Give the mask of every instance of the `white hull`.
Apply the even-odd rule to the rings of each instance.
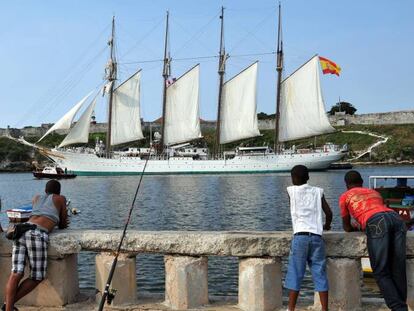
[[[234,158],[225,160],[194,160],[190,157],[173,157],[167,160],[152,159],[148,161],[145,174],[208,174],[231,173],[263,173],[288,171],[294,166],[300,164],[305,165],[311,170],[320,170],[327,169],[331,163],[340,160],[345,154],[337,150],[328,152],[319,152],[300,154],[296,153],[292,154],[244,155],[235,156]],[[47,156],[55,162],[61,167],[80,175],[88,176],[97,175],[132,175],[142,173],[146,160],[136,157],[130,157],[116,156],[112,159],[99,157],[94,154],[72,152],[68,151],[54,150],[47,152]]]

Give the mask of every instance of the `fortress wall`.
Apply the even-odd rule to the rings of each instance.
[[[354,116],[349,115],[337,114],[333,116],[329,116],[329,119],[332,125],[336,126],[351,125],[380,125],[403,124],[414,124],[414,110],[407,111],[401,111],[381,113],[376,113],[353,115]],[[53,124],[43,124],[39,127],[25,127],[21,129],[10,129],[10,133],[15,137],[22,136],[28,137],[33,136],[42,136]],[[260,130],[270,130],[274,129],[274,119],[265,119],[263,120],[258,120],[258,125]],[[107,127],[105,123],[97,123],[95,124],[91,124],[91,133],[97,133],[106,132]],[[210,130],[214,130],[216,126],[215,121],[208,121],[202,120],[201,125],[202,131]],[[152,131],[160,131],[160,123],[151,123]],[[143,126],[145,130],[149,130],[150,122],[143,122]],[[0,136],[5,135],[7,130],[3,128],[0,128]],[[57,133],[62,134],[66,134],[68,130],[58,130]]]

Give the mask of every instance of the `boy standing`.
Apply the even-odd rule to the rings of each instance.
[[[324,197],[323,189],[308,185],[309,175],[307,167],[302,165],[297,165],[291,169],[291,175],[293,186],[287,187],[290,200],[290,208],[294,235],[292,241],[287,273],[285,283],[285,287],[289,289],[289,298],[288,311],[294,311],[307,264],[308,264],[311,271],[315,289],[319,293],[322,309],[322,311],[328,311],[328,282],[326,272],[325,246],[322,236],[323,229],[329,230],[332,219],[332,212]],[[322,222],[322,210],[325,214],[325,226]]]

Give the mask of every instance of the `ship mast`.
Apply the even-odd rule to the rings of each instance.
[[[276,103],[275,126],[274,148],[274,152],[277,153],[280,151],[279,138],[280,111],[281,93],[282,72],[283,70],[283,42],[282,38],[281,19],[281,6],[279,2],[279,14],[278,27],[277,50],[277,68],[276,66],[277,74],[277,86]]]
[[[221,13],[220,17],[221,21],[221,31],[220,40],[219,63],[218,71],[219,77],[219,82],[218,103],[218,107],[216,127],[216,138],[215,153],[218,158],[220,151],[220,141],[221,111],[222,95],[224,80],[225,69],[225,65],[227,57],[225,52],[224,41],[224,7],[221,8]]]
[[[108,105],[108,122],[106,140],[106,150],[109,155],[111,148],[111,136],[112,114],[112,107],[113,99],[114,83],[116,79],[117,75],[117,65],[114,48],[115,32],[115,16],[113,16],[112,23],[112,28],[111,37],[107,44],[110,46],[110,58],[108,62],[106,70],[107,70],[107,74],[106,78],[108,81],[109,86]]]
[[[159,153],[162,153],[164,148],[165,126],[166,101],[167,92],[167,88],[168,78],[169,78],[171,69],[170,64],[170,57],[168,48],[169,44],[169,11],[167,11],[166,16],[166,27],[164,45],[164,54],[163,79],[163,99],[162,108],[163,106],[162,115],[162,133],[161,140],[159,148]]]

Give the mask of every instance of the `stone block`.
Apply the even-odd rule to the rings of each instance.
[[[29,306],[56,307],[75,302],[79,292],[78,268],[77,263],[77,254],[73,254],[57,259],[48,259],[48,270],[46,279],[37,286],[35,290],[20,300],[18,303]]]
[[[137,300],[137,290],[136,267],[136,256],[125,254],[119,254],[118,260],[114,275],[111,284],[111,289],[116,289],[116,294],[114,300],[112,301],[112,305],[122,305],[135,303]],[[101,253],[96,256],[96,287],[99,292],[96,296],[97,303],[101,300],[102,295],[100,294],[104,291],[108,276],[114,259],[114,255],[107,253]]]
[[[345,311],[358,310],[361,305],[361,281],[362,273],[360,259],[336,258],[327,258],[327,272],[329,284],[329,309],[332,310]],[[314,304],[316,310],[320,310],[320,302],[318,293],[315,293]]]
[[[178,256],[167,255],[164,259],[165,263],[165,304],[169,307],[175,310],[179,310],[197,308],[208,303],[208,261],[207,257],[200,257]]]
[[[407,303],[410,309],[414,311],[414,259],[407,259],[406,262],[406,266],[407,272],[406,270],[407,276]]]
[[[249,258],[245,259],[240,259],[239,266],[239,300],[238,304],[241,309],[247,311],[271,311],[282,307],[282,280],[281,263],[280,258]]]
[[[5,297],[5,292],[6,284],[10,274],[11,270],[11,256],[0,256],[0,272],[1,270],[0,277],[0,297]]]

